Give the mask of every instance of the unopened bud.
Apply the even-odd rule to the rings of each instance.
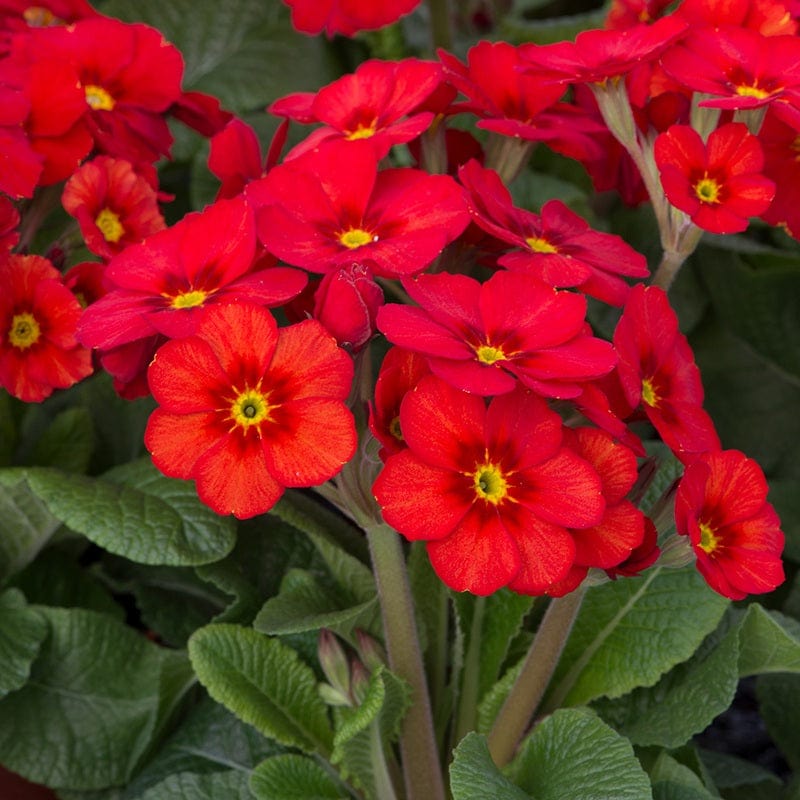
[[[320,630],[318,644],[318,655],[321,667],[332,689],[342,697],[349,698],[351,686],[350,670],[346,654],[333,633],[325,628]]]
[[[357,647],[361,660],[370,672],[387,663],[387,657],[385,651],[375,639],[360,629],[355,630],[357,641]]]
[[[352,694],[357,705],[361,705],[366,697],[370,680],[370,674],[366,667],[359,660],[354,660],[352,664]]]

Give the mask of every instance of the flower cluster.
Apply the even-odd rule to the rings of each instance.
[[[38,401],[92,372],[90,349],[123,397],[151,394],[159,406],[149,420],[144,441],[157,467],[171,477],[195,480],[199,497],[218,513],[250,518],[271,509],[286,487],[313,487],[335,478],[350,459],[368,459],[373,436],[382,446],[369,514],[425,545],[436,573],[455,590],[485,595],[504,587],[526,594],[565,595],[589,576],[635,575],[660,557],[655,524],[638,506],[647,439],[659,438],[686,468],[675,495],[675,526],[712,588],[733,599],[773,589],[782,581],[780,526],[759,467],[738,451],[724,450],[704,405],[700,372],[666,294],[672,274],[706,232],[741,233],[755,215],[800,234],[795,196],[776,179],[795,157],[800,124],[800,44],[792,24],[773,24],[783,8],[777,0],[724,4],[731,17],[721,24],[712,0],[685,0],[674,13],[646,26],[628,5],[614,4],[606,30],[581,33],[575,43],[520,46],[482,41],[461,60],[441,50],[437,60],[370,61],[318,91],[277,98],[268,111],[284,119],[265,157],[253,129],[207,96],[182,91],[182,55],[154,29],[107,18],[80,4],[68,25],[32,26],[23,14],[6,19],[0,69],[0,132],[5,154],[0,169],[0,275],[10,290],[0,297],[0,382],[24,401]],[[598,190],[616,189],[625,200],[652,202],[666,258],[651,281],[647,260],[618,236],[595,228],[560,200],[549,200],[536,212],[517,204],[509,187],[538,145],[582,163]],[[171,153],[170,116],[210,137],[209,169],[221,182],[216,201],[167,226],[155,162]],[[380,27],[413,10],[417,2],[287,2],[298,30],[332,35]],[[62,274],[43,256],[24,255],[54,186],[95,260]],[[605,339],[591,325],[590,305],[605,305],[618,322]],[[389,347],[374,386],[366,369],[373,341]],[[288,126],[318,126],[283,156]],[[448,123],[465,113],[475,118],[478,138]],[[63,262],[63,241],[47,253]]]

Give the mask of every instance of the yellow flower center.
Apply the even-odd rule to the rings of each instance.
[[[268,419],[272,408],[268,402],[267,396],[258,390],[245,390],[236,397],[231,406],[230,417],[235,424],[245,429],[255,426]]]
[[[501,360],[505,360],[506,356],[504,352],[501,348],[495,347],[487,344],[476,347],[476,354],[479,361],[484,364],[491,365]]]
[[[709,555],[719,548],[721,540],[712,527],[705,523],[700,523],[699,527],[701,536],[699,546]]]
[[[736,92],[739,96],[748,97],[752,97],[762,99],[769,97],[771,93],[761,88],[755,84],[753,85],[740,85],[736,87]]]
[[[208,293],[202,290],[192,290],[184,292],[172,297],[171,302],[172,307],[178,309],[183,309],[196,307],[202,305],[208,296]]]
[[[652,382],[648,377],[642,380],[642,401],[649,406],[654,407],[658,406],[659,398],[653,386]]]
[[[51,10],[40,6],[30,6],[23,11],[23,17],[26,23],[31,27],[46,27],[51,26],[60,22],[55,16]]]
[[[488,463],[478,467],[473,476],[473,486],[477,497],[494,505],[501,503],[508,494],[508,486],[500,468],[493,464]]]
[[[95,223],[106,241],[113,243],[117,243],[122,238],[125,233],[125,229],[120,221],[120,217],[110,209],[106,207],[101,210],[95,219]]]
[[[362,228],[352,228],[345,231],[341,232],[338,237],[341,244],[350,249],[356,249],[379,239],[378,238]]]
[[[28,348],[35,344],[39,339],[41,335],[41,328],[33,315],[27,312],[23,312],[12,317],[11,327],[8,334],[8,339],[12,346],[16,347],[23,350]]]
[[[84,86],[85,95],[87,104],[94,110],[111,110],[115,107],[115,102],[111,95],[102,87],[93,84],[89,84]]]
[[[557,248],[544,238],[540,237],[528,237],[526,242],[532,251],[540,253],[554,253],[558,252]]]
[[[712,204],[721,202],[719,198],[721,191],[721,186],[715,179],[711,178],[706,175],[695,184],[693,188],[698,199],[702,202]]]
[[[350,141],[370,138],[376,134],[376,120],[373,120],[370,124],[366,125],[362,123],[358,123],[357,127],[353,130],[348,132],[346,139]]]

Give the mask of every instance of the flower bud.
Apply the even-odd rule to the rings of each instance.
[[[339,705],[352,705],[350,698],[351,684],[350,669],[347,656],[333,633],[325,628],[320,630],[318,644],[318,656],[323,672],[331,685],[321,684],[320,693],[328,704]]]
[[[374,671],[380,666],[387,664],[387,657],[385,651],[376,640],[361,629],[357,629],[355,632],[357,640],[358,651],[361,659],[370,672]]]
[[[315,294],[314,315],[336,339],[339,344],[353,352],[360,350],[369,340],[375,332],[375,319],[378,309],[385,302],[382,290],[374,280],[370,268],[366,264],[355,262],[324,276]]]

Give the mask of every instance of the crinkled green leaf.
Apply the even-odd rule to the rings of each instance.
[[[390,742],[398,737],[403,717],[410,704],[410,689],[404,682],[385,667],[380,666],[371,673],[364,698],[355,709],[342,708],[337,722],[334,743],[336,748],[341,747],[377,721],[382,735]]]
[[[139,800],[222,800],[252,800],[253,796],[249,790],[247,773],[236,770],[227,770],[222,772],[199,774],[188,772],[179,773],[169,776],[165,780],[149,789],[139,796]]]
[[[618,697],[640,686],[652,686],[672,667],[690,657],[704,639],[717,625],[729,602],[712,591],[693,567],[680,570],[653,569],[641,577],[609,582],[588,590],[572,632],[558,666],[545,705],[549,708],[585,703],[599,697]]]
[[[0,594],[0,698],[22,687],[28,679],[31,667],[48,632],[47,622],[36,610],[29,607],[22,593],[15,589],[10,589]]]
[[[31,669],[30,681],[0,701],[0,762],[32,781],[54,787],[85,790],[98,789],[127,782],[194,680],[185,654],[160,648],[129,628],[105,615],[84,609],[35,608],[48,624],[49,632]]]
[[[606,721],[635,745],[658,745],[668,748],[678,747],[703,730],[732,703],[738,683],[739,630],[736,626],[725,625],[707,637],[693,657],[669,671],[653,687],[641,687],[622,697],[612,700],[600,699],[592,705]]]
[[[103,8],[104,13],[130,21],[143,21],[157,28],[182,51],[185,61],[184,86],[189,89],[203,91],[221,98],[225,106],[239,112],[265,105],[290,91],[315,90],[337,76],[330,71],[327,47],[322,37],[305,37],[295,32],[290,25],[288,11],[281,4],[256,0],[228,0],[224,3],[198,4],[192,0],[172,0],[168,4],[157,0],[111,0]]]
[[[244,773],[250,772],[263,759],[283,752],[283,748],[265,737],[249,725],[243,722],[221,705],[206,696],[185,717],[152,759],[125,788],[122,800],[135,800],[147,789],[159,783],[169,776],[178,773],[190,773],[201,774],[224,771],[233,768]]]
[[[492,760],[485,736],[475,733],[469,733],[458,745],[454,751],[453,760],[450,766],[450,787],[454,800],[488,800],[530,800],[530,795],[512,783],[496,766]]]
[[[756,603],[750,603],[740,624],[740,645],[739,668],[740,676],[773,672],[800,672],[800,623],[775,611],[768,611]]]
[[[51,513],[69,527],[109,551],[140,563],[168,565],[196,565],[218,560],[230,552],[235,542],[235,525],[232,519],[220,517],[199,501],[193,483],[168,478],[160,474],[147,458],[114,469],[100,478],[63,473],[55,469],[31,468],[25,472],[33,493],[42,499]]]
[[[112,596],[110,591],[96,576],[94,571],[80,566],[76,559],[61,548],[52,547],[46,549],[24,570],[15,577],[13,585],[21,589],[30,602],[40,605],[72,608],[76,607],[89,609],[107,614],[121,621],[125,618],[125,610]]]
[[[256,800],[347,800],[351,795],[343,790],[322,767],[307,757],[288,754],[269,758],[258,765],[250,777],[250,789]]]
[[[590,710],[583,708],[559,709],[541,722],[523,743],[518,754],[508,767],[507,773],[512,781],[537,800],[608,800],[651,800],[651,783],[634,754],[631,744],[603,722]]]
[[[649,771],[650,779],[652,783],[654,800],[714,800],[715,795],[710,794],[700,777],[685,765],[681,763],[664,751],[657,759]]]
[[[89,411],[82,407],[72,407],[57,414],[35,445],[32,461],[36,465],[56,467],[65,471],[81,473],[85,472],[89,465],[93,448],[94,431]]]
[[[60,525],[60,520],[51,514],[43,502],[31,491],[26,479],[25,471],[18,468],[0,469],[0,584],[26,567],[37,555]]]
[[[333,736],[325,705],[318,695],[314,673],[291,648],[279,641],[251,629],[228,624],[212,624],[195,632],[188,643],[190,657],[198,677],[212,697],[267,736],[285,745],[297,747],[306,752],[330,753]]]
[[[254,621],[255,630],[270,634],[295,633],[326,628],[336,631],[349,631],[356,627],[372,629],[377,621],[379,609],[376,595],[365,602],[350,606],[340,593],[326,588],[308,570],[292,569],[286,574],[279,594],[265,603]]]

